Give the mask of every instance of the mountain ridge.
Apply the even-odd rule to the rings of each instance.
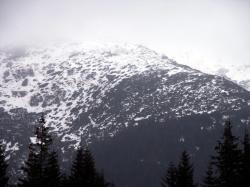
[[[157,74],[155,79],[162,79],[160,85],[168,84],[168,79],[176,75],[185,76],[188,80],[182,80],[187,83],[198,80],[197,77],[210,76],[186,66],[181,65],[170,59],[144,47],[139,45],[116,45],[112,44],[107,46],[86,45],[72,45],[38,50],[28,50],[17,55],[9,53],[2,55],[0,76],[2,76],[0,101],[5,111],[9,112],[11,109],[20,108],[25,108],[27,112],[48,113],[47,119],[48,123],[56,132],[66,131],[71,128],[68,124],[77,119],[80,114],[87,113],[91,109],[92,105],[100,105],[106,94],[125,80],[138,75],[147,76],[152,72]],[[224,80],[219,77],[207,78],[213,82],[209,85],[202,85],[201,93],[208,90],[208,86],[218,92],[224,92],[225,96],[229,94],[228,91],[220,90],[211,87],[217,83],[222,85]],[[93,118],[89,117],[90,123],[85,126],[81,131],[85,131],[88,125],[93,127],[98,126]],[[168,88],[163,86],[157,90],[172,89],[174,91],[180,82],[176,84],[172,82],[173,86]],[[212,110],[205,109],[206,112],[210,113],[216,110],[216,105]],[[194,109],[192,112],[196,113],[203,112],[201,109]],[[71,139],[77,138],[72,134]],[[183,89],[190,89],[190,85]],[[190,105],[185,108],[189,110]],[[229,102],[235,103],[233,100]],[[66,134],[67,138],[70,137]]]
[[[248,114],[250,110],[250,92],[238,85],[220,76],[210,75],[180,64],[145,47],[138,45],[84,45],[79,44],[50,47],[13,50],[0,52],[0,129],[8,149],[8,155],[13,157],[11,164],[15,168],[12,172],[16,174],[17,169],[27,155],[26,149],[32,137],[39,116],[44,112],[47,123],[55,140],[55,144],[62,154],[62,158],[70,158],[71,150],[77,148],[80,143],[105,142],[106,140],[117,146],[114,141],[122,134],[126,137],[134,139],[138,136],[132,131],[138,128],[143,128],[139,137],[152,139],[149,135],[160,140],[157,129],[151,131],[157,134],[148,134],[147,129],[144,133],[144,124],[149,124],[150,128],[158,127],[158,124],[167,124],[163,128],[165,132],[171,139],[165,141],[172,146],[182,146],[185,142],[196,155],[196,146],[193,142],[201,142],[211,144],[202,134],[212,132],[219,131],[223,116],[229,116],[236,119],[240,126],[249,125],[250,120]],[[106,151],[97,145],[96,151],[98,161],[111,157],[110,152],[113,153],[112,147],[105,146]],[[103,168],[109,171],[109,176],[115,175],[108,166],[102,163]],[[186,118],[190,127],[181,125],[180,121],[184,123]],[[122,144],[126,147],[126,141],[122,140]],[[237,113],[240,117],[235,117],[233,113]],[[192,140],[199,136],[199,140]],[[122,157],[117,160],[128,159]],[[145,142],[140,141],[143,147]],[[101,154],[103,150],[107,155]],[[187,139],[191,135],[195,136]],[[175,144],[170,144],[174,140]]]

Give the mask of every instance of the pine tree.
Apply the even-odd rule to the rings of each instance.
[[[165,176],[162,179],[162,184],[161,182],[162,187],[176,187],[177,185],[177,169],[173,163],[171,162],[169,165],[168,169]]]
[[[95,186],[95,182],[96,180],[97,174],[95,166],[95,162],[93,157],[91,153],[87,147],[84,152],[83,158],[84,168],[84,174],[85,182],[87,183],[85,183],[87,187],[91,187]]]
[[[69,183],[73,186],[77,187],[84,186],[84,178],[83,178],[85,173],[84,168],[84,161],[83,156],[84,156],[83,152],[83,148],[78,148],[76,155],[76,157],[72,165],[70,179],[69,178],[70,182]]]
[[[27,176],[24,178],[19,179],[19,183],[18,186],[21,187],[30,187],[34,186],[38,187],[42,186],[42,182],[40,176],[39,176],[41,168],[41,164],[40,164],[38,156],[36,152],[35,153],[34,145],[32,144],[30,144],[29,149],[29,155],[27,161],[26,161],[24,166],[21,169],[23,170],[23,174]]]
[[[7,170],[8,164],[6,162],[5,155],[5,151],[2,144],[0,142],[0,187],[4,187],[7,186],[8,180],[9,179],[7,175]]]
[[[94,187],[95,183],[96,175],[97,174],[96,172],[94,160],[90,152],[87,148],[84,151],[83,148],[79,148],[77,151],[76,159],[75,160],[72,167],[71,171],[71,175],[70,179],[73,183],[74,187],[75,186]]]
[[[46,159],[49,153],[49,147],[52,143],[52,138],[48,131],[49,131],[49,128],[44,125],[46,124],[45,119],[43,115],[42,116],[39,120],[39,124],[40,124],[36,129],[35,135],[36,137],[36,144],[39,152],[40,160],[40,161],[43,165],[45,161],[46,163]]]
[[[250,138],[249,134],[246,129],[243,142],[243,148],[242,161],[241,178],[241,185],[242,187],[246,187],[250,186]]]
[[[20,183],[19,182],[19,186],[23,187],[24,186],[34,186],[38,187],[41,186],[45,186],[46,182],[46,175],[44,171],[47,164],[49,152],[49,147],[52,142],[52,139],[48,132],[48,127],[45,126],[45,119],[43,115],[39,120],[39,125],[36,129],[35,134],[35,138],[36,143],[32,142],[31,143],[29,147],[29,154],[28,159],[25,163],[25,166],[22,168],[25,176],[23,179],[19,179]]]
[[[53,151],[49,154],[48,158],[47,167],[46,166],[44,170],[45,176],[45,182],[47,187],[56,187],[60,186],[61,180],[61,175],[59,166],[58,161],[58,157],[57,152]]]
[[[194,184],[193,177],[193,167],[191,163],[190,165],[190,158],[186,151],[184,151],[181,156],[181,158],[178,166],[177,177],[177,187],[195,187],[196,185]]]
[[[106,187],[111,186],[111,184],[105,181],[104,176],[103,174],[100,174],[96,171],[94,158],[93,157],[89,149],[87,147],[84,151],[83,148],[78,148],[77,152],[76,157],[72,165],[70,179],[70,185],[73,186],[78,187],[82,186],[87,187]]]
[[[204,179],[202,187],[217,187],[217,181],[215,176],[214,175],[213,167],[212,163],[209,163],[208,168],[206,172],[206,175]]]
[[[213,163],[216,167],[218,171],[218,185],[221,187],[234,187],[238,185],[239,183],[240,176],[241,156],[241,152],[239,148],[238,147],[238,139],[232,134],[232,130],[231,121],[226,121],[223,136],[219,142],[218,140],[218,144],[215,148],[217,155],[213,157]]]

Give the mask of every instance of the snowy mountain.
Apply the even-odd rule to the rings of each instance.
[[[173,124],[189,120],[191,129],[198,129],[197,134],[201,133],[203,129],[210,129],[221,123],[222,117],[236,113],[241,113],[239,120],[241,124],[249,124],[248,114],[250,110],[250,93],[233,82],[219,76],[209,75],[180,64],[145,47],[139,45],[117,44],[67,44],[51,46],[46,48],[40,47],[36,48],[32,47],[9,49],[1,49],[0,54],[0,127],[10,154],[17,158],[14,162],[20,163],[26,155],[25,150],[32,136],[37,117],[42,113],[46,114],[47,123],[55,137],[57,143],[63,153],[68,155],[70,149],[77,147],[82,140],[87,142],[106,141],[116,140],[120,133],[128,132],[132,129],[137,129],[148,123],[165,124],[170,122]],[[191,136],[187,125],[185,132],[177,130],[171,136],[175,135],[174,139],[179,143],[185,142],[185,137]],[[96,150],[97,158],[104,159],[105,147]],[[134,136],[130,136],[121,145],[127,146],[126,142]],[[109,171],[103,163],[99,164]],[[121,183],[122,179],[113,179]],[[204,136],[202,141],[207,141]],[[203,119],[209,119],[206,123]],[[92,143],[98,148],[98,144]],[[198,146],[192,144],[192,148]]]
[[[240,85],[244,88],[250,91],[250,65],[236,65],[234,66],[230,66],[222,68],[222,67],[215,71],[214,73],[216,74],[224,77],[235,82]]]
[[[83,45],[66,45],[62,46],[55,46],[45,49],[17,49],[9,52],[2,52],[0,65],[1,73],[0,102],[5,112],[11,113],[11,109],[20,108],[26,109],[28,113],[34,112],[37,113],[43,112],[48,114],[47,119],[48,123],[55,131],[61,133],[63,141],[79,141],[80,135],[89,135],[90,128],[98,128],[101,132],[108,128],[110,134],[115,133],[118,129],[128,125],[134,125],[142,119],[152,117],[156,114],[162,116],[162,121],[167,116],[176,118],[188,115],[206,113],[210,113],[227,108],[238,110],[243,106],[248,104],[249,98],[242,98],[238,96],[245,92],[238,88],[230,88],[230,83],[219,77],[213,77],[179,64],[144,47],[140,46],[127,45],[121,46],[113,45],[109,46]],[[80,127],[75,133],[68,133],[72,127],[71,123],[78,119],[80,115],[89,114],[86,118],[86,123]],[[107,100],[107,95],[112,95],[117,97],[117,88],[121,94],[118,102],[113,104],[112,100]],[[117,114],[112,114],[113,107],[118,107]],[[121,120],[125,124],[119,124]],[[96,111],[102,109],[102,112]]]
[[[231,63],[226,64],[222,64],[218,62],[211,62],[204,61],[201,59],[196,60],[192,61],[190,59],[186,59],[183,55],[182,57],[178,58],[182,63],[189,66],[193,68],[209,74],[221,76],[225,78],[238,84],[249,91],[250,91],[250,65],[245,65],[240,63],[230,64]]]

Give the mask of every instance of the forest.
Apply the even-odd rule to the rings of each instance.
[[[90,149],[85,144],[78,147],[74,154],[74,159],[71,165],[70,173],[68,175],[62,172],[59,160],[60,154],[58,151],[53,149],[53,138],[49,131],[49,127],[46,126],[45,116],[42,116],[38,121],[35,131],[35,142],[31,142],[28,148],[28,157],[24,164],[20,169],[22,170],[22,175],[16,184],[11,184],[8,172],[8,162],[6,158],[5,147],[1,140],[0,149],[0,187],[14,186],[23,187],[72,187],[113,187],[116,185],[104,178],[104,173],[97,170],[94,157],[92,154]],[[250,135],[246,128],[243,140],[235,136],[232,132],[232,126],[230,120],[226,120],[224,126],[224,131],[214,148],[215,155],[211,155],[210,161],[208,165],[202,181],[194,181],[193,172],[194,174],[194,167],[191,161],[191,157],[185,149],[180,156],[178,165],[176,165],[171,161],[166,169],[166,173],[159,177],[161,180],[161,187],[237,187],[249,187],[250,171]]]

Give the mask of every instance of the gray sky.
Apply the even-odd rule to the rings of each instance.
[[[144,45],[159,52],[164,53],[168,56],[174,58],[180,63],[205,65],[212,64],[250,64],[250,0],[0,0],[0,39],[15,42],[26,40],[30,40],[34,41],[44,39],[48,40],[55,39],[76,40],[102,42],[130,42]]]

